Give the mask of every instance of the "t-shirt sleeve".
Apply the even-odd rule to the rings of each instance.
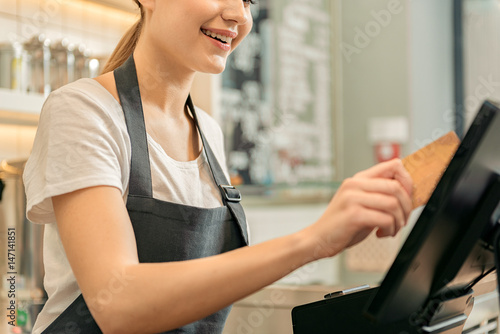
[[[79,90],[73,86],[65,87],[52,93],[43,106],[32,152],[25,167],[24,180],[27,199],[27,216],[30,221],[37,223],[50,223],[55,221],[51,197],[93,186],[112,186],[120,189],[123,196],[128,184],[130,148],[130,141],[127,134],[124,120],[116,110],[121,109],[116,101],[108,99],[100,100],[99,95],[102,91],[92,94],[93,86],[88,84]]]

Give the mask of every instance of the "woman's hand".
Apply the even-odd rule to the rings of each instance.
[[[412,208],[411,196],[412,188],[412,179],[398,158],[374,166],[353,176],[343,182],[324,213],[316,223],[301,231],[314,240],[314,259],[332,256],[358,243],[364,239],[375,229],[378,237],[394,236],[406,223]]]

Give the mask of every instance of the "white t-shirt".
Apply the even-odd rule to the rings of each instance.
[[[43,256],[45,271],[44,285],[49,297],[47,303],[38,317],[33,330],[34,334],[40,333],[62,313],[81,292],[68,261],[61,242],[53,210],[51,198],[54,196],[93,186],[104,185],[120,189],[125,203],[127,197],[131,156],[131,147],[122,108],[110,93],[94,79],[81,79],[51,93],[43,107],[32,153],[25,168],[24,179],[27,198],[27,217],[31,222],[45,224]],[[220,195],[209,168],[204,152],[195,161],[183,162],[175,161],[166,154],[160,145],[148,135],[148,142],[154,198],[166,201],[207,208],[222,206]],[[219,126],[208,114],[198,108],[196,110],[200,126],[221,166],[226,166],[222,132]]]

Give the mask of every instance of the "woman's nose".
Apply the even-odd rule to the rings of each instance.
[[[233,21],[240,25],[246,24],[250,19],[250,10],[248,10],[245,1],[239,0],[224,0],[224,7],[222,13],[222,17],[224,20]]]

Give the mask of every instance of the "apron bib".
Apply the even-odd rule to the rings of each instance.
[[[135,235],[139,259],[140,263],[180,261],[206,257],[230,251],[248,244],[246,220],[243,209],[240,204],[241,197],[239,191],[229,184],[198,123],[195,108],[189,96],[186,103],[192,115],[203,144],[203,148],[215,182],[220,190],[224,206],[215,208],[201,208],[158,200],[153,198],[150,166],[147,139],[142,106],[137,77],[133,55],[124,64],[114,71],[115,80],[120,100],[124,113],[131,144],[131,166],[128,197],[126,207],[131,220]],[[81,294],[42,334],[83,333],[101,333]],[[165,333],[183,333],[196,334],[221,333],[230,310],[228,307],[198,321]]]

